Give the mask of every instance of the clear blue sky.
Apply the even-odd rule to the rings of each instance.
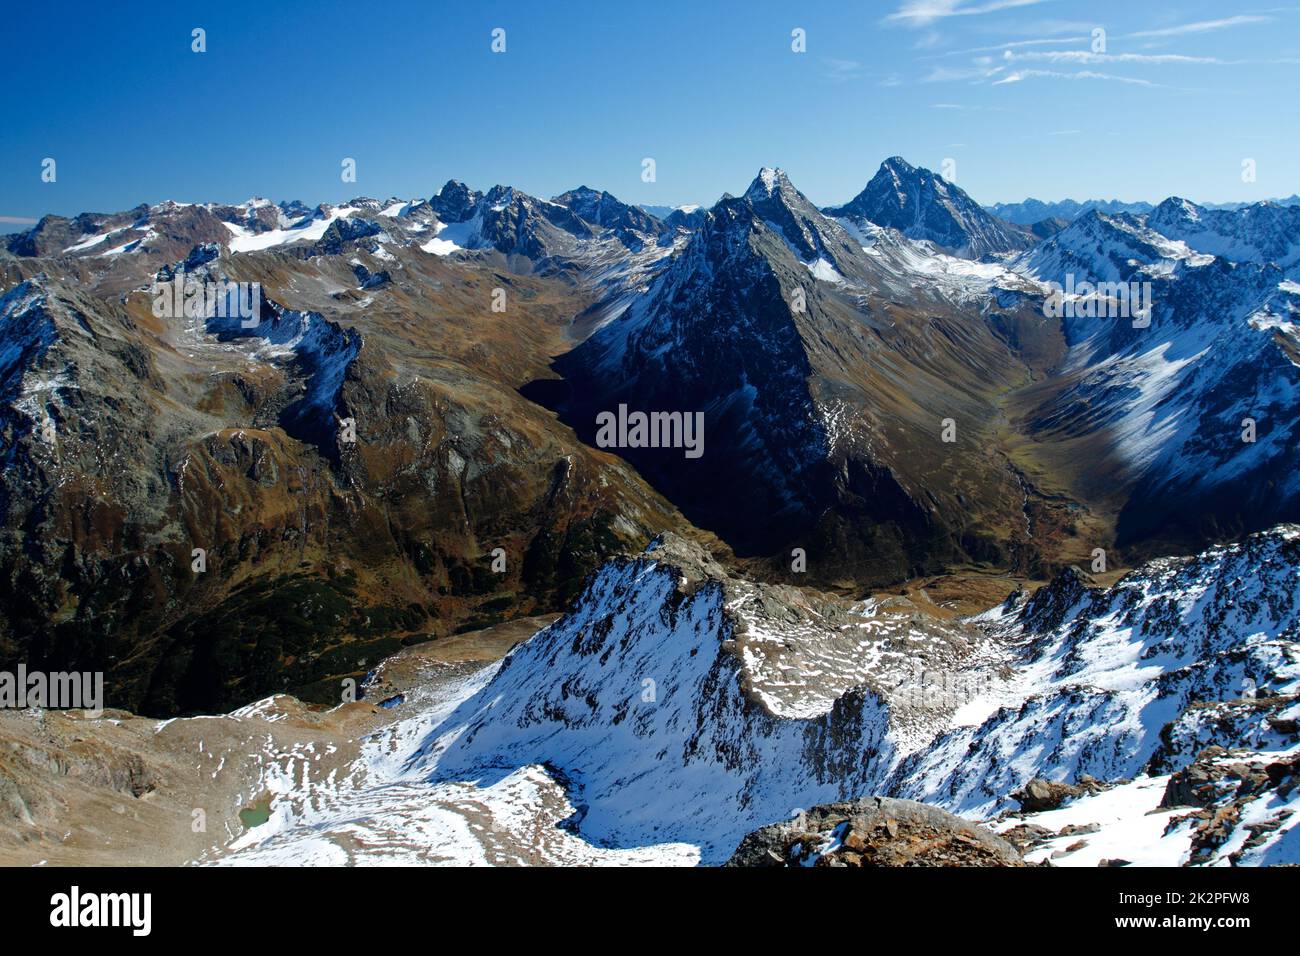
[[[179,4],[35,3],[6,0],[0,46],[5,104],[0,151],[0,218],[117,210],[145,201],[237,201],[256,195],[314,203],[360,196],[427,196],[451,176],[482,189],[503,182],[546,197],[581,183],[608,189],[628,202],[711,203],[724,191],[741,192],[761,165],[780,165],[817,204],[846,201],[893,153],[936,170],[952,157],[958,182],[980,201],[1098,197],[1157,200],[1173,193],[1205,201],[1248,200],[1300,192],[1300,127],[1294,111],[1300,80],[1300,9],[1216,0],[880,0],[876,2],[520,2],[308,3],[229,0],[184,11]],[[1106,28],[1106,55],[1085,60],[1094,26]],[[40,182],[42,158],[58,160],[57,183]],[[357,184],[339,181],[343,157],[357,160]],[[191,53],[192,28],[206,28],[208,53]],[[507,30],[504,55],[489,50],[494,27]],[[791,30],[805,29],[807,53],[791,52]],[[641,182],[642,158],[657,162],[657,182]],[[1242,159],[1256,160],[1257,182],[1241,182]]]

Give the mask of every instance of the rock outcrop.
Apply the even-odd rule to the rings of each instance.
[[[856,867],[1025,866],[1018,850],[1005,839],[942,810],[916,802],[882,797],[870,797],[818,806],[798,815],[796,820],[764,826],[745,837],[726,865],[736,867],[807,866]]]

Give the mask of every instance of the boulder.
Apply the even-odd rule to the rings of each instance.
[[[736,867],[763,866],[844,866],[867,867],[918,866],[1025,866],[1020,853],[1012,844],[989,831],[937,808],[911,801],[877,797],[817,806],[793,821],[768,825],[746,836],[726,865]]]

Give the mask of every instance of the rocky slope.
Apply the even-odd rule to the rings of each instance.
[[[1147,771],[1165,774],[1188,767],[1200,749],[1213,744],[1285,751],[1297,742],[1284,733],[1269,735],[1269,716],[1294,716],[1300,669],[1298,582],[1300,529],[1284,526],[1236,545],[1212,549],[1193,558],[1159,560],[1135,570],[1110,589],[1088,588],[1078,574],[1066,574],[1031,596],[1018,596],[978,619],[976,624],[1006,650],[1010,678],[968,704],[967,721],[911,755],[892,771],[887,790],[966,813],[989,814],[1010,807],[1011,794],[1035,776],[1074,783],[1089,776],[1103,781],[1131,779]],[[1245,710],[1245,722],[1207,720],[1207,704]],[[1280,712],[1242,701],[1242,694],[1283,696]]]
[[[288,688],[321,700],[338,700],[341,678],[359,674],[408,639],[447,634],[563,604],[603,557],[648,539],[656,528],[686,525],[628,466],[585,445],[515,389],[539,375],[565,340],[570,319],[599,298],[594,287],[542,280],[515,252],[496,248],[443,257],[420,248],[441,223],[429,202],[360,200],[312,211],[252,202],[239,207],[159,206],[119,217],[89,217],[71,226],[46,219],[0,257],[0,411],[4,468],[0,501],[0,664],[107,671],[111,705],[149,713],[212,712]],[[260,317],[247,325],[206,303],[196,312],[155,314],[156,289],[178,277],[211,286],[220,281],[260,283]],[[175,246],[150,237],[119,243],[119,230],[160,234],[192,225]],[[619,241],[600,226],[581,225],[604,248]],[[504,290],[505,311],[493,311],[494,289]],[[354,423],[356,442],[344,440],[344,421]]]
[[[846,567],[865,583],[897,580],[943,562],[972,557],[1006,561],[1008,549],[1023,553],[1022,571],[1031,566],[1020,480],[996,452],[997,397],[1033,374],[1010,339],[1034,333],[1033,303],[1010,290],[1001,300],[992,290],[1003,270],[960,265],[949,257],[927,259],[909,244],[897,257],[882,253],[815,209],[780,170],[764,169],[741,197],[726,197],[714,206],[680,255],[617,316],[556,364],[569,389],[557,405],[579,434],[594,442],[598,413],[624,405],[633,410],[702,413],[708,445],[697,461],[675,448],[620,450],[697,524],[712,529],[743,553],[769,555],[802,546],[813,559],[809,571],[830,581]],[[1037,516],[1046,542],[1062,519],[1046,507]],[[951,278],[930,272],[925,286],[916,283],[921,261],[952,269]]]
[[[1165,204],[1147,220],[1088,213],[1012,265],[1030,277],[1069,286],[1091,285],[1097,292],[1065,298],[1062,328],[1068,349],[1055,375],[1025,395],[1025,426],[1057,472],[1069,466],[1087,478],[1074,489],[1080,496],[1115,500],[1117,540],[1123,545],[1145,542],[1146,553],[1194,545],[1209,538],[1229,536],[1298,516],[1295,444],[1289,437],[1298,414],[1300,340],[1296,336],[1297,286],[1271,254],[1291,248],[1255,245],[1237,251],[1258,256],[1234,261],[1199,251],[1181,238],[1194,233],[1169,226],[1173,205]],[[1141,318],[1119,308],[1116,291],[1144,298],[1148,313]],[[1216,214],[1248,231],[1259,210]],[[1222,249],[1196,232],[1195,240],[1207,249]],[[1176,239],[1157,231],[1159,224]]]
[[[417,763],[437,779],[474,777],[487,769],[544,763],[561,773],[578,810],[572,825],[591,839],[623,846],[667,839],[700,845],[703,861],[716,859],[750,827],[816,804],[867,793],[910,798],[979,818],[1012,807],[1015,793],[1035,779],[1116,783],[1181,772],[1210,744],[1273,752],[1271,759],[1288,761],[1300,744],[1294,726],[1300,682],[1299,529],[1284,527],[1234,546],[1141,567],[1110,589],[1088,589],[1074,573],[961,626],[938,629],[915,617],[892,620],[880,607],[822,607],[799,595],[728,581],[687,545],[669,541],[637,563],[610,567],[594,580],[575,612],[515,651],[484,690],[464,703],[427,739]],[[1248,733],[1204,719],[1209,701],[1236,707],[1245,686],[1257,695],[1280,695],[1276,708],[1257,708]],[[1267,844],[1286,837],[1292,793],[1256,806],[1249,823],[1276,821]],[[553,676],[543,687],[528,675],[543,672]],[[654,700],[643,699],[647,679],[654,683]],[[1285,858],[1289,837],[1272,858]]]

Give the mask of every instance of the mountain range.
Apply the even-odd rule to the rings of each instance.
[[[1067,222],[1093,210],[1110,215],[1128,213],[1141,216],[1151,212],[1155,204],[1143,201],[1129,202],[1096,199],[1081,201],[1070,199],[1051,202],[1030,198],[1019,202],[993,204],[984,207],[989,213],[1019,225],[1030,227],[1047,220],[1059,219]],[[1203,209],[1234,211],[1255,204],[1247,202],[1201,203]],[[1268,200],[1271,204],[1281,206],[1300,206],[1300,195],[1293,195],[1287,198]]]
[[[1039,581],[1102,550],[1113,567],[1296,520],[1298,208],[1265,202],[1228,211],[1171,199],[1144,213],[1089,210],[1042,234],[991,214],[951,182],[893,157],[844,206],[815,208],[780,169],[763,168],[741,195],[660,217],[586,185],[546,200],[500,184],[482,193],[453,179],[428,198],[355,199],[339,205],[162,203],[118,213],[45,218],[0,253],[0,406],[3,410],[0,583],[8,613],[0,658],[109,670],[127,707],[155,714],[212,711],[282,689],[323,696],[403,643],[562,607],[599,563],[665,529],[691,536],[734,564],[767,579],[861,591],[948,572]],[[703,415],[707,451],[697,460],[674,448],[600,446],[598,416],[619,409]],[[261,318],[155,314],[155,287],[174,279],[257,284]],[[1141,323],[1113,314],[1145,282],[1151,306]]]
[[[44,218],[0,253],[0,668],[105,673],[106,713],[0,711],[0,859],[13,862],[874,865],[1247,865],[1297,862],[1300,539],[1300,206],[1267,202],[1217,209],[1174,197],[1152,206],[1088,203],[985,208],[945,178],[892,157],[843,205],[818,208],[776,167],[707,208],[647,209],[585,184],[545,200],[504,184],[481,191],[453,179],[429,196],[325,203],[153,204],[121,212]],[[190,826],[198,805],[212,808],[206,832]]]

